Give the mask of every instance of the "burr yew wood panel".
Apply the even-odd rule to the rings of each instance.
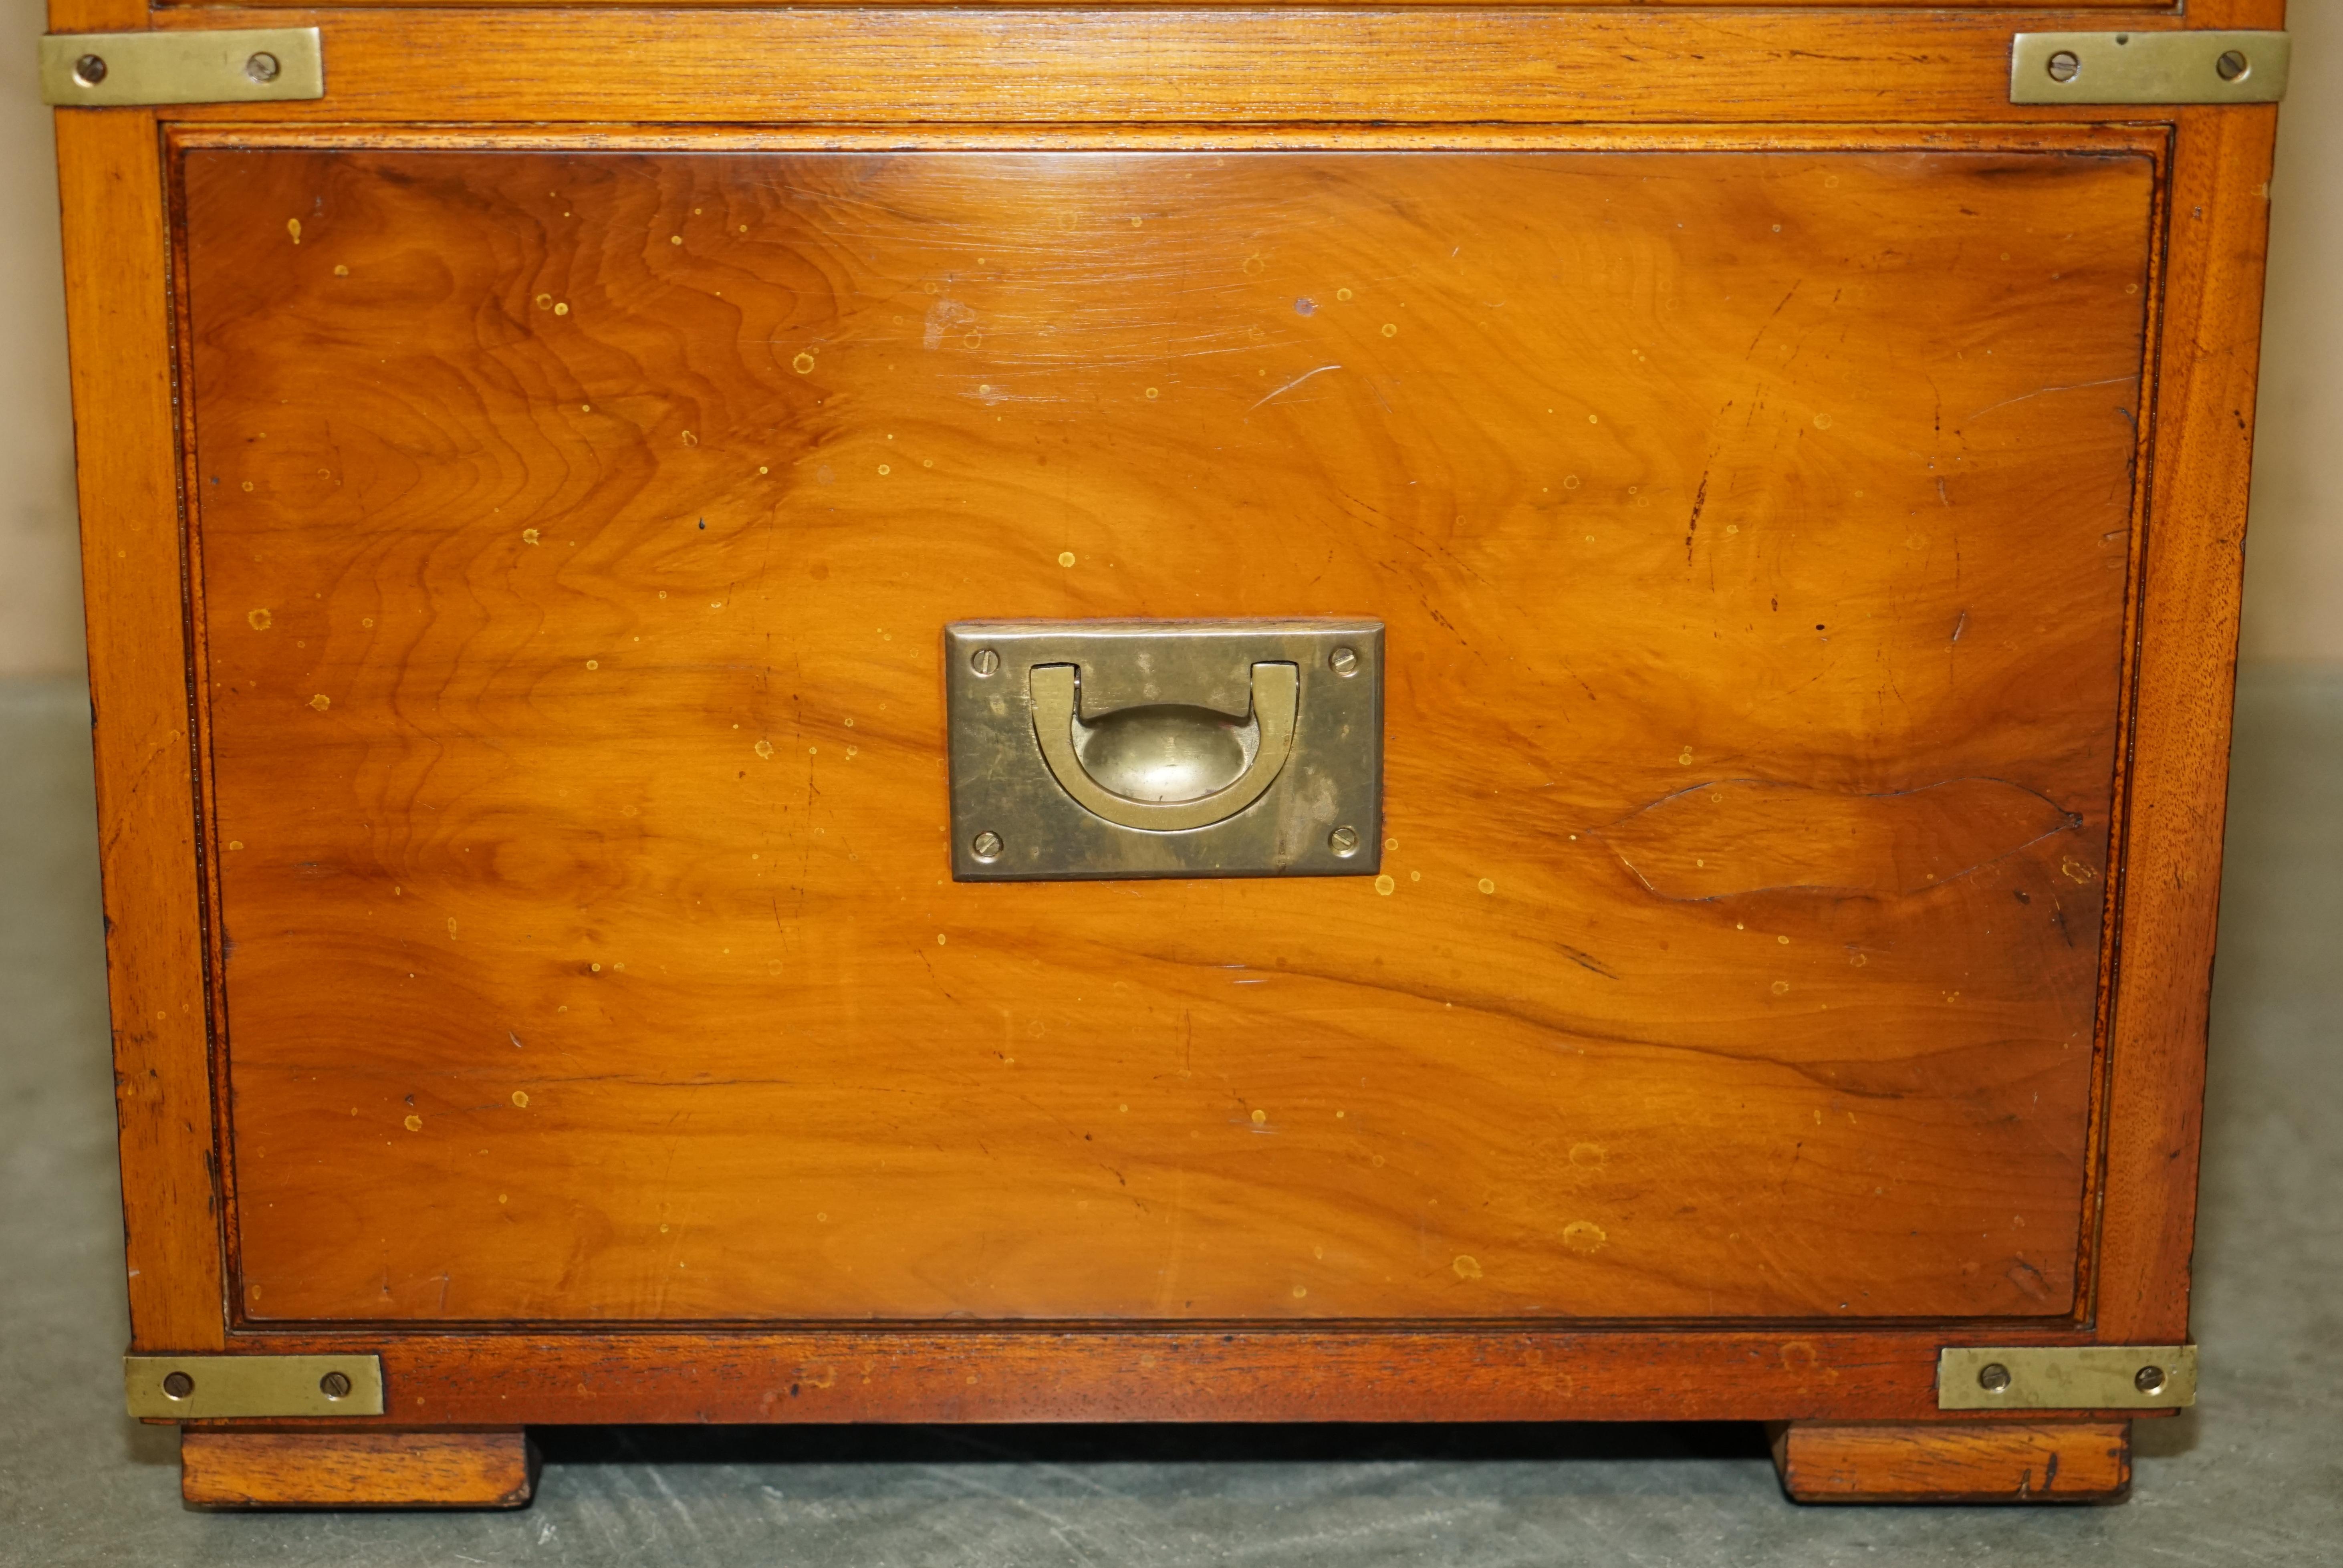
[[[180,162],[193,540],[230,1090],[238,1310],[246,1321],[1850,1318],[2066,1313],[2077,1287],[2123,674],[2156,165],[2123,151],[1717,151],[1356,153],[190,150]],[[949,879],[939,629],[962,618],[1368,615],[1388,626],[1384,879],[975,886]]]

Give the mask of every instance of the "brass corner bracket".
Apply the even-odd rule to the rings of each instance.
[[[2195,1402],[2197,1353],[2194,1344],[2153,1346],[1958,1347],[1940,1350],[1937,1377],[1937,1405],[1942,1410],[2167,1410],[2189,1406]]]
[[[386,1412],[381,1361],[377,1355],[285,1355],[257,1354],[126,1355],[123,1358],[127,1413],[136,1418],[182,1421],[256,1417],[378,1416]]]
[[[206,29],[49,35],[40,40],[40,75],[45,103],[58,106],[117,107],[210,103],[317,100],[325,94],[321,36],[317,27],[256,29]]]
[[[2024,33],[2014,35],[2011,56],[2010,102],[2018,105],[2125,105],[2246,104],[2277,102],[2284,95],[2290,60],[2290,35],[2283,31],[2186,29],[2130,32]]]

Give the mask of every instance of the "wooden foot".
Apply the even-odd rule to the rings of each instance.
[[[2036,1503],[2097,1502],[2120,1498],[2129,1484],[2129,1422],[1996,1422],[1896,1424],[1781,1423],[1771,1430],[1773,1452],[1785,1491],[1799,1503]]]
[[[538,1465],[535,1449],[521,1428],[458,1431],[224,1428],[187,1427],[182,1431],[183,1499],[190,1505],[209,1508],[305,1508],[508,1509],[527,1506],[532,1496]]]

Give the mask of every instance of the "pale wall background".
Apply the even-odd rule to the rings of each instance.
[[[2244,651],[2248,659],[2343,662],[2343,0],[2296,0],[2289,21],[2296,42],[2292,85],[2281,116],[2248,558]],[[83,658],[50,113],[37,102],[31,41],[43,28],[41,0],[0,0],[13,67],[0,72],[0,676],[76,673]]]
[[[2254,659],[2343,662],[2343,0],[2294,0],[2287,9],[2295,49],[2288,97],[2281,108],[2247,553],[2243,656]]]
[[[83,663],[74,488],[51,112],[39,102],[33,42],[45,29],[44,0],[0,0],[0,675],[77,673]]]

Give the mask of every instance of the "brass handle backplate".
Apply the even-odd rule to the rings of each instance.
[[[946,628],[945,656],[950,744],[954,876],[970,880],[1263,875],[1371,875],[1379,869],[1383,630],[1378,621],[1309,620],[971,622]]]

